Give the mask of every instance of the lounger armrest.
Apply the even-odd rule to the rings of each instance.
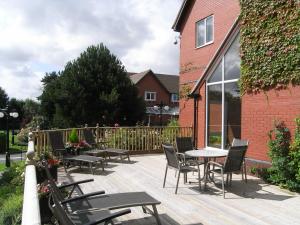
[[[78,181],[65,184],[59,185],[58,188],[61,188],[59,189],[73,186],[80,184],[86,183],[94,181],[94,179],[84,179],[86,180],[82,180]]]
[[[89,197],[92,197],[93,196],[105,194],[105,191],[101,190],[103,191],[92,192],[92,193],[85,194],[71,198],[61,201],[61,204],[65,204],[71,202],[80,200],[85,199]]]
[[[86,225],[94,225],[105,222],[109,221],[117,217],[127,214],[131,213],[131,210],[129,209],[125,209],[117,212],[112,213],[109,215],[105,217],[103,217],[98,220],[93,221],[85,224]]]

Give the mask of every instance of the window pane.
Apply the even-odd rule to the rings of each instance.
[[[235,79],[239,79],[240,77],[240,63],[239,46],[239,35],[234,41],[226,53],[224,57],[225,60],[224,69],[225,72],[224,77],[225,80]]]
[[[221,148],[222,134],[222,87],[221,83],[216,85],[212,85],[208,86],[208,136],[207,145],[211,147],[214,147]]]
[[[204,20],[200,20],[202,21],[197,22],[197,47],[200,46],[204,45],[205,43],[205,24]]]
[[[210,77],[208,81],[210,83],[220,81],[222,81],[222,61],[221,61],[215,70]]]
[[[206,21],[206,43],[209,42],[213,41],[213,17],[211,16],[207,18]]]
[[[237,82],[232,82],[234,83],[226,83],[224,87],[224,91],[225,95],[224,100],[224,138],[225,136],[224,142],[224,146],[225,148],[229,148],[229,147],[232,142],[233,138],[241,138],[241,102],[239,86],[238,86]]]

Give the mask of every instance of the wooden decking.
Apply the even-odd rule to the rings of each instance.
[[[88,169],[84,169],[80,170],[75,168],[67,174],[60,168],[59,177],[59,181],[70,180],[78,180],[92,178],[96,181],[81,186],[85,192],[104,190],[109,193],[140,191],[145,191],[161,202],[158,208],[162,224],[171,225],[185,224],[189,225],[212,224],[228,224],[232,225],[249,224],[300,224],[300,195],[288,192],[277,187],[265,183],[259,179],[249,176],[247,185],[241,181],[241,175],[235,175],[233,178],[232,187],[227,188],[226,199],[223,199],[221,189],[213,184],[208,184],[208,190],[199,192],[197,184],[183,184],[183,177],[179,185],[178,195],[174,195],[175,187],[175,182],[174,171],[169,171],[167,179],[166,188],[162,188],[163,179],[166,161],[164,155],[140,155],[142,156],[131,157],[132,163],[109,162],[103,173],[99,167],[95,175],[91,175]],[[131,225],[145,225],[156,224],[154,217],[143,213],[142,208],[132,208],[132,213],[121,218],[122,224]],[[189,179],[194,179],[197,177],[190,174]]]

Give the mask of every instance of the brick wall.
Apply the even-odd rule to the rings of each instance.
[[[181,70],[180,77],[180,85],[189,82],[192,88],[195,84],[193,81],[199,79],[231,27],[240,12],[238,0],[220,0],[216,1],[204,0],[196,0],[190,13],[184,20],[181,33],[180,60],[180,66]],[[242,97],[242,105],[241,134],[243,139],[248,139],[250,143],[248,148],[247,157],[258,160],[268,161],[269,159],[267,154],[268,150],[267,144],[268,140],[268,133],[273,127],[274,120],[283,120],[291,131],[293,136],[295,128],[294,118],[300,115],[300,87],[294,87],[290,86],[288,89],[279,91],[271,90],[264,94],[246,95]],[[210,45],[197,49],[195,47],[195,22],[213,14],[214,16],[214,43]],[[200,98],[198,102],[197,127],[197,147],[205,147],[206,123],[206,100],[205,91],[206,86],[204,83],[199,90]],[[180,116],[179,118],[181,126],[188,126],[193,125],[194,105],[193,99],[180,101]]]
[[[164,103],[169,105],[170,106],[174,104],[171,104],[170,96],[166,89],[161,85],[153,75],[148,74],[141,80],[140,80],[136,86],[138,87],[139,91],[139,95],[144,98],[144,94],[146,90],[147,91],[156,92],[156,101],[146,101],[146,106],[153,106],[159,104],[162,100],[163,102]]]
[[[221,44],[240,12],[239,0],[196,0],[189,15],[187,12],[186,18],[183,19],[183,24],[181,32],[180,49],[180,83],[181,85],[187,82],[191,82],[191,86],[195,85],[194,81],[200,78],[209,62]],[[196,22],[210,15],[214,15],[214,43],[197,49],[195,48],[195,27]],[[179,121],[182,126],[190,126],[193,122],[193,100],[185,101],[187,100],[180,100],[180,114]]]
[[[294,87],[290,86],[288,89],[279,91],[273,90],[269,91],[265,94],[263,93],[243,96],[242,101],[242,138],[249,139],[250,142],[247,156],[259,160],[269,160],[267,153],[268,152],[267,143],[269,139],[267,134],[273,127],[274,120],[283,120],[288,128],[291,130],[291,134],[294,135],[295,128],[295,124],[294,120],[298,114],[300,116],[300,86]]]

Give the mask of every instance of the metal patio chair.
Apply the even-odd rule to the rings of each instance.
[[[211,161],[207,163],[206,167],[205,182],[205,189],[206,187],[207,181],[209,177],[208,177],[212,172],[213,176],[213,180],[215,178],[215,174],[217,173],[221,175],[222,188],[223,192],[223,196],[225,199],[224,179],[224,175],[227,174],[227,184],[230,176],[230,182],[231,184],[232,177],[232,173],[241,171],[245,155],[247,150],[247,146],[237,146],[233,147],[233,146],[229,148],[227,157],[226,158],[224,162],[224,164],[219,163],[215,161]],[[210,169],[210,166],[212,166],[212,169]]]
[[[199,166],[197,163],[197,169],[194,168],[186,165],[184,159],[183,161],[179,161],[178,155],[182,156],[185,154],[176,152],[175,148],[170,144],[165,143],[163,144],[162,145],[163,149],[166,156],[167,161],[164,179],[163,186],[164,188],[165,186],[168,168],[173,169],[178,172],[177,181],[176,185],[175,194],[177,194],[180,175],[182,172],[184,175],[184,183],[186,183],[186,181],[187,173],[192,172],[198,172],[199,185],[199,189],[201,189],[201,185],[200,172]]]
[[[185,155],[185,153],[186,151],[195,150],[194,145],[193,147],[193,142],[191,137],[176,137],[176,149],[178,153],[183,153],[183,155],[180,154],[179,156],[180,158],[184,158],[185,163],[189,164],[190,162],[192,165],[196,165],[195,160],[195,158],[188,156]],[[197,159],[197,164],[202,165],[200,164],[204,164],[204,161],[199,161],[199,159]]]
[[[249,141],[247,140],[240,139],[234,138],[232,142],[231,146],[235,147],[238,146],[247,146],[249,145]],[[246,183],[247,181],[247,177],[246,162],[244,157],[243,166],[242,173],[242,177],[245,181]]]

